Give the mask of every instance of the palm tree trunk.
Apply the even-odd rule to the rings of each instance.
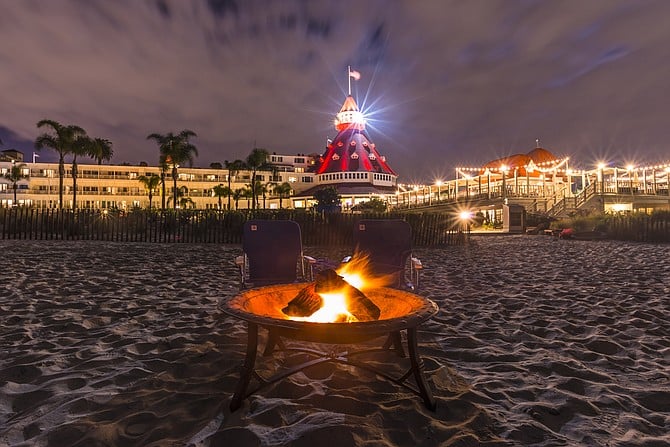
[[[14,181],[13,188],[14,201],[13,204],[14,206],[18,206],[17,201],[17,194],[18,184],[15,182]]]
[[[174,196],[173,203],[173,209],[177,209],[178,192],[177,189],[177,170],[176,165],[174,165],[172,170],[173,186],[173,198]]]
[[[228,207],[227,205],[228,210],[231,210],[231,197],[230,193],[231,189],[231,173],[229,169],[228,174],[228,192],[229,190],[228,199]]]
[[[62,209],[63,207],[63,194],[65,170],[64,163],[64,159],[63,155],[61,155],[59,161],[59,208]]]
[[[76,204],[77,186],[77,170],[76,155],[74,155],[72,167],[73,190],[73,202],[72,206],[73,212],[76,208]]]
[[[165,170],[161,169],[161,175],[162,195],[162,211],[165,211],[166,203],[166,194],[165,175]]]

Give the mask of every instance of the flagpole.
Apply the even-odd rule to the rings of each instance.
[[[351,96],[351,70],[349,65],[348,67],[348,72],[347,76],[348,80],[348,95]]]

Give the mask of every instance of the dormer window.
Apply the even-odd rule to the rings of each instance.
[[[343,142],[341,141],[340,140],[337,144],[338,147],[343,147]]]
[[[354,152],[354,153],[351,154],[350,158],[356,160],[360,157],[359,156],[358,154]]]
[[[350,146],[354,147],[356,146],[356,142],[355,141],[351,141],[350,144]]]
[[[363,141],[362,145],[365,147],[369,146],[368,145],[368,142],[367,141]]]
[[[368,157],[369,159],[373,161],[376,160],[376,156],[372,153],[370,153]]]
[[[333,154],[332,156],[332,160],[339,160],[339,158],[340,158],[338,154]]]

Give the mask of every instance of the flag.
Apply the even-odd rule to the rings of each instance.
[[[350,69],[349,74],[349,76],[356,80],[360,80],[361,75],[360,74],[358,71],[351,71]]]

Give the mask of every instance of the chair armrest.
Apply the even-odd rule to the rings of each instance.
[[[342,259],[341,263],[347,263],[351,261],[352,257],[353,256],[347,256]]]
[[[411,257],[411,259],[412,267],[416,270],[422,269],[423,267],[421,260],[415,257]]]
[[[310,265],[316,264],[317,260],[313,257],[305,255],[303,255],[303,259],[307,261]]]
[[[244,257],[245,256],[237,256],[234,260],[235,265],[241,268],[243,267],[245,262]]]

